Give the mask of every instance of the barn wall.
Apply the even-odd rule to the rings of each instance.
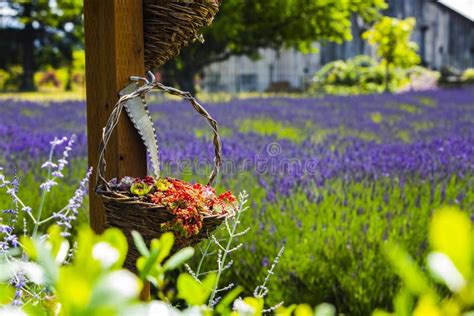
[[[293,49],[284,49],[277,51],[269,49],[260,50],[261,59],[255,61],[245,57],[233,57],[226,61],[209,66],[204,72],[203,89],[207,91],[226,91],[231,92],[264,91],[276,83],[285,83],[294,88],[302,88],[310,81],[313,74],[325,64],[334,60],[346,59],[363,54],[375,56],[375,50],[361,39],[361,34],[368,28],[359,17],[353,16],[352,23],[353,40],[341,44],[329,43],[315,43],[315,47],[319,48],[319,52],[312,54],[302,54]],[[422,64],[429,68],[439,70],[443,67],[450,67],[461,71],[470,67],[474,67],[474,22],[433,0],[388,0],[389,8],[383,14],[403,19],[411,16],[416,18],[417,25],[412,38],[419,46],[419,53],[422,59]]]

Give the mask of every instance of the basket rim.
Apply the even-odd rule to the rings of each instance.
[[[159,3],[181,3],[192,4],[196,3],[203,4],[213,4],[217,6],[221,5],[222,0],[144,0],[144,4],[145,6],[152,5]]]
[[[96,189],[96,194],[109,201],[113,200],[117,203],[130,204],[135,204],[138,206],[142,205],[144,209],[151,210],[155,211],[160,209],[167,210],[172,210],[168,207],[164,206],[160,206],[156,204],[149,202],[143,200],[138,197],[131,196],[128,194],[123,194],[127,191],[117,191],[110,189],[103,185],[99,185]],[[203,217],[203,220],[213,218],[211,219],[229,218],[233,217],[233,213],[221,214],[217,214],[201,213]]]

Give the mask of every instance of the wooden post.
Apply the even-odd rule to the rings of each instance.
[[[86,60],[87,127],[88,139],[88,151],[89,165],[96,168],[98,160],[98,149],[102,134],[102,130],[106,123],[107,119],[118,99],[118,93],[128,82],[131,75],[144,75],[143,13],[142,0],[84,0],[84,13]],[[124,112],[111,140],[106,152],[107,168],[106,178],[129,176],[142,177],[147,174],[146,155],[146,150],[137,132]],[[95,169],[90,184],[90,220],[91,226],[98,234],[105,229],[105,215],[101,200],[94,194],[95,184]],[[149,289],[144,291],[146,298],[149,293]]]
[[[118,99],[118,93],[129,81],[130,75],[144,75],[143,17],[142,0],[85,0],[84,5],[86,65],[87,124],[89,165],[96,168],[98,160],[98,150],[102,135],[102,130],[112,110]],[[137,132],[124,113],[113,135],[106,154],[107,166],[107,178],[129,176],[146,176],[146,153],[145,148]],[[99,233],[105,229],[105,217],[103,207],[99,198],[93,193],[95,188],[95,174],[91,177],[90,216],[91,227]]]

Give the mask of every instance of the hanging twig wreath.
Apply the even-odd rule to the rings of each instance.
[[[196,40],[203,41],[200,32],[203,27],[210,25],[214,17],[217,13],[222,0],[144,0],[144,22],[145,54],[145,64],[148,70],[152,70],[178,54],[181,48],[185,46],[190,42]]]
[[[218,174],[221,163],[221,142],[217,123],[190,93],[162,85],[150,74],[153,79],[149,81],[144,78],[132,77],[135,81],[139,79],[145,81],[144,85],[140,86],[136,83],[126,87],[111,114],[104,129],[99,151],[99,157],[96,192],[103,198],[106,214],[107,226],[120,228],[131,242],[131,231],[138,231],[148,243],[152,238],[158,238],[164,231],[173,231],[176,237],[175,250],[187,246],[193,245],[205,238],[222,223],[225,217],[233,216],[235,208],[235,197],[229,192],[218,195],[212,187]],[[197,113],[204,117],[213,132],[214,157],[214,165],[206,185],[187,183],[181,180],[161,177],[160,173],[158,149],[153,124],[145,103],[145,95],[153,90],[158,90],[172,95],[179,96],[190,102]],[[105,152],[113,132],[119,121],[120,116],[124,108],[140,134],[147,148],[154,171],[154,177],[113,179],[109,181],[105,180],[106,163]],[[136,248],[131,247],[126,263],[127,267],[133,267],[138,255]]]

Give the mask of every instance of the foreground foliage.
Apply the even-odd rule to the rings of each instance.
[[[394,299],[394,314],[381,311],[374,312],[373,316],[384,316],[393,315],[397,316],[410,315],[416,316],[420,315],[447,316],[470,315],[474,314],[474,300],[473,265],[474,261],[472,256],[474,248],[473,236],[474,230],[470,218],[463,212],[456,208],[444,208],[435,212],[430,224],[429,237],[431,252],[427,255],[423,270],[418,266],[413,258],[401,247],[395,244],[389,244],[386,248],[386,253],[391,263],[393,268],[403,281],[403,285]]]

